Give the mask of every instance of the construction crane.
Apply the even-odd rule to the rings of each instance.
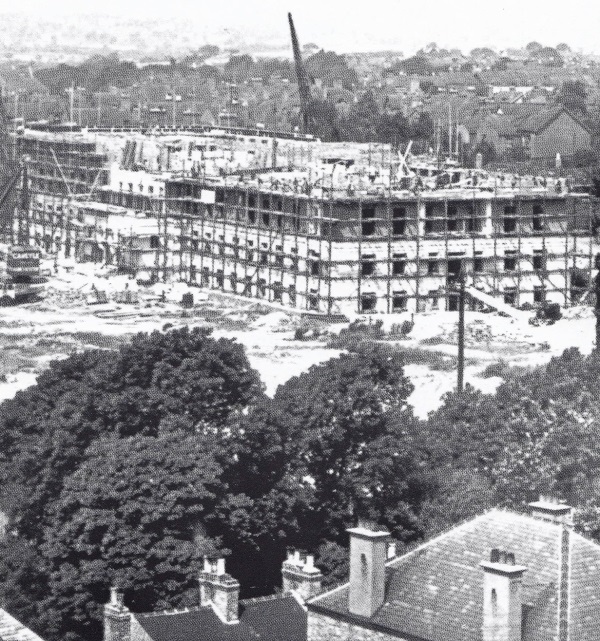
[[[11,148],[11,142],[8,127],[8,118],[4,103],[3,96],[0,96],[0,235],[5,241],[13,242],[13,233],[15,210],[20,204],[17,199],[16,190],[20,186],[19,181],[22,177],[23,171],[23,163],[17,162],[16,155]]]
[[[291,13],[288,13],[288,19],[289,23],[294,57],[296,74],[299,88],[300,108],[302,123],[302,133],[310,133],[310,129],[312,124],[311,111],[310,113],[311,93],[308,77],[302,61],[298,40]]]

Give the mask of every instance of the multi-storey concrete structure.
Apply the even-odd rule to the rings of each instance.
[[[593,265],[595,225],[592,200],[587,195],[570,193],[566,180],[500,180],[492,185],[454,183],[433,190],[397,177],[389,150],[343,158],[344,148],[315,142],[304,148],[301,161],[286,162],[275,138],[257,142],[257,149],[269,148],[276,169],[256,166],[250,155],[237,157],[235,166],[214,164],[214,155],[206,154],[206,140],[154,136],[139,143],[152,148],[152,155],[132,163],[132,145],[124,135],[117,139],[104,131],[101,135],[63,134],[60,147],[50,134],[28,134],[20,143],[29,156],[32,202],[29,219],[30,239],[47,249],[81,259],[112,263],[131,271],[144,270],[157,280],[172,279],[323,313],[385,313],[456,308],[455,282],[461,270],[473,286],[516,306],[554,301],[566,306],[579,299],[589,286]],[[218,150],[218,141],[209,143]]]

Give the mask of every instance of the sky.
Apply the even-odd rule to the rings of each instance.
[[[128,17],[161,18],[175,13],[187,20],[198,21],[199,31],[209,40],[212,35],[229,31],[243,34],[248,42],[288,42],[287,11],[292,11],[301,44],[312,42],[326,49],[341,52],[392,49],[410,54],[430,42],[435,42],[441,47],[457,47],[466,52],[476,46],[494,46],[499,49],[522,46],[533,40],[552,47],[563,41],[576,50],[600,52],[600,3],[589,0],[572,0],[560,2],[556,0],[444,0],[440,1],[394,0],[101,0],[0,0],[0,12],[18,12],[27,15],[59,16],[63,14],[87,14],[94,12]]]

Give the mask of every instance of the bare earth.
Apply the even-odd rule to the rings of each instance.
[[[59,266],[58,273],[52,276],[44,301],[0,309],[0,400],[13,397],[17,391],[35,383],[36,377],[51,361],[87,348],[115,348],[135,333],[173,327],[201,325],[214,327],[214,336],[234,338],[245,346],[252,366],[258,370],[269,394],[273,394],[278,385],[318,364],[338,355],[341,351],[325,346],[330,334],[339,332],[341,325],[324,328],[328,335],[309,341],[294,341],[294,330],[303,323],[297,312],[239,297],[192,289],[180,284],[139,288],[125,276],[108,275],[94,264]],[[563,319],[551,326],[537,327],[493,313],[467,312],[465,381],[486,392],[493,392],[502,379],[497,376],[485,378],[481,376],[486,367],[503,359],[511,365],[529,367],[542,364],[571,346],[589,354],[593,346],[595,319],[591,307],[576,307],[564,311]],[[389,342],[411,350],[412,356],[405,369],[416,389],[409,399],[417,415],[423,418],[440,404],[442,395],[455,387],[456,375],[454,368],[457,346],[457,313],[433,312],[415,317],[415,325],[407,339]],[[110,303],[101,305],[87,304],[93,293],[92,284],[107,293]],[[139,300],[134,303],[115,303],[116,294],[127,289]],[[405,315],[376,316],[384,321],[384,329],[409,318]],[[182,294],[188,291],[194,294],[194,308],[184,310],[180,304]],[[418,359],[420,353],[434,352],[438,362],[429,358]]]

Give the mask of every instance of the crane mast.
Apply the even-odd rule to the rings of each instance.
[[[15,210],[17,206],[17,198],[16,191],[19,187],[19,179],[21,175],[21,167],[12,148],[8,126],[8,119],[4,102],[4,96],[0,93],[0,235],[5,241],[12,242],[13,238]]]
[[[310,126],[310,108],[311,96],[310,87],[307,74],[302,61],[298,40],[291,13],[288,13],[288,18],[290,29],[295,66],[299,90],[300,106],[303,133],[308,133]]]

